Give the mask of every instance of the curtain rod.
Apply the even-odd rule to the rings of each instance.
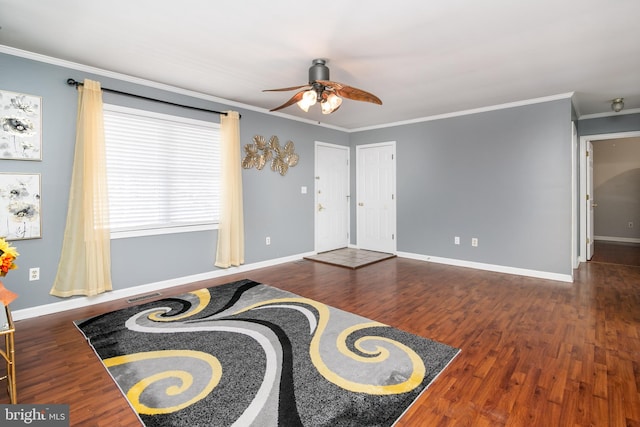
[[[180,107],[195,110],[225,115],[229,114],[226,112],[221,112],[213,110],[185,105],[157,99],[143,96],[120,91],[106,88],[102,87],[103,91],[132,97],[166,104]],[[67,84],[71,86],[78,87],[84,84],[75,80],[71,78],[67,79]]]

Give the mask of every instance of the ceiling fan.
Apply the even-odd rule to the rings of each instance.
[[[305,85],[284,88],[264,90],[265,91],[286,91],[302,89],[282,105],[272,109],[269,111],[276,111],[287,107],[296,103],[303,111],[308,112],[309,107],[317,103],[321,104],[323,114],[329,114],[337,110],[340,106],[342,102],[342,97],[358,101],[371,102],[382,106],[382,101],[376,96],[368,92],[340,83],[329,80],[329,70],[324,59],[313,59],[312,65],[309,69],[309,83]]]

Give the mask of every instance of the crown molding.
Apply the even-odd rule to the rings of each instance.
[[[44,55],[15,48],[4,45],[0,45],[0,52],[11,55],[62,67],[115,79],[157,89],[234,107],[297,121],[312,125],[324,127],[346,132],[348,129],[294,116],[288,115],[284,113],[275,113],[263,108],[233,101],[174,86],[103,69]]]
[[[564,99],[572,98],[575,92],[570,92],[568,93],[560,94],[549,96],[495,105],[460,111],[430,116],[380,125],[351,129],[347,132],[357,132],[392,127],[404,125],[444,119],[462,116],[480,113],[529,105]]]
[[[600,118],[618,116],[623,115],[636,114],[640,113],[640,108],[625,110],[616,113],[616,112],[597,113],[580,116],[578,120],[582,120]]]
[[[233,101],[174,86],[82,64],[15,48],[0,44],[0,53],[3,53],[36,61],[119,80],[217,103],[304,123],[350,133],[386,128],[468,115],[529,105],[570,98],[574,97],[574,92],[560,94],[488,106],[466,110],[383,124],[359,128],[349,129],[295,116],[280,112],[272,112],[267,109]],[[616,113],[605,113],[580,116],[579,120],[617,115],[640,113],[640,108]]]

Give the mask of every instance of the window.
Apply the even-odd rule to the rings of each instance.
[[[124,237],[198,230],[215,228],[219,218],[220,180],[220,133],[218,124],[105,104],[104,117],[111,232],[113,237]]]

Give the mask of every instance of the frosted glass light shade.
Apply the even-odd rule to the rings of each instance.
[[[317,96],[315,91],[313,90],[309,90],[304,93],[302,98],[301,100],[297,102],[297,104],[303,111],[308,112],[308,109],[317,102]]]
[[[336,110],[341,105],[342,101],[342,99],[333,93],[328,95],[327,99],[321,104],[322,108],[322,113],[325,114],[329,114]]]
[[[611,107],[614,112],[620,112],[624,107],[624,105],[623,98],[617,98],[612,101]]]

